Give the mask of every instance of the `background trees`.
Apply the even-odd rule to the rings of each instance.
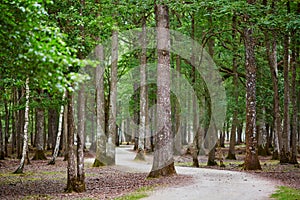
[[[84,108],[75,106],[74,118],[77,130],[80,134],[79,141],[86,141],[82,144],[96,144],[97,158],[96,166],[114,162],[114,151],[111,151],[111,161],[107,160],[107,149],[123,141],[138,140],[137,129],[133,124],[142,125],[144,131],[144,123],[149,123],[149,127],[157,126],[156,110],[150,107],[159,102],[159,88],[153,84],[147,85],[147,91],[138,87],[134,88],[134,83],[139,83],[141,76],[132,77],[126,87],[122,87],[120,93],[133,90],[135,95],[131,97],[128,118],[133,120],[124,120],[124,112],[116,108],[124,102],[118,100],[114,93],[117,82],[139,64],[154,63],[159,60],[164,52],[156,51],[156,47],[152,44],[134,49],[118,56],[116,51],[124,51],[123,46],[129,49],[137,45],[133,42],[116,38],[118,33],[145,25],[155,27],[156,17],[152,1],[120,1],[116,2],[91,0],[79,1],[5,1],[0,2],[1,14],[0,49],[0,117],[1,121],[0,142],[0,159],[10,156],[18,158],[24,157],[24,141],[28,130],[28,143],[30,148],[42,153],[48,148],[53,150],[58,130],[59,111],[62,105],[74,98],[74,103],[85,104]],[[271,150],[274,159],[280,159],[280,163],[297,163],[297,147],[299,152],[299,79],[299,52],[300,4],[296,1],[227,1],[190,1],[186,2],[170,1],[164,2],[168,7],[169,28],[191,37],[209,52],[220,72],[227,95],[227,115],[223,130],[215,130],[221,135],[220,140],[230,140],[228,158],[235,159],[235,145],[246,140],[248,153],[245,162],[245,169],[260,168],[256,156],[266,154]],[[175,94],[170,93],[170,103],[172,131],[177,134],[176,146],[195,146],[195,159],[199,153],[205,153],[207,130],[211,121],[211,99],[201,73],[194,70],[192,57],[190,61],[171,52],[168,63],[171,69],[177,69],[180,77],[185,79],[192,86],[195,96],[183,90],[187,105],[181,105]],[[118,40],[121,48],[105,49],[96,52],[99,62],[93,72],[88,71],[88,67],[83,67],[82,61],[97,45],[109,40],[113,35],[114,46]],[[85,98],[70,96],[66,102],[62,100],[64,90],[75,91],[81,81],[88,84],[82,90]],[[145,145],[139,146],[148,150],[155,145],[154,135],[148,136],[156,131],[150,128],[148,135]],[[67,156],[67,130],[65,125],[60,150]],[[140,95],[148,97],[148,109],[144,110],[144,102]],[[26,100],[26,79],[30,90],[30,97]],[[152,73],[150,68],[146,68],[144,77]],[[77,123],[86,117],[85,123]],[[24,112],[28,102],[28,113]],[[97,73],[96,80],[91,76]],[[144,120],[145,111],[149,113]],[[197,103],[200,110],[194,108]],[[189,116],[184,120],[180,116]],[[252,164],[247,160],[256,160]],[[195,51],[195,56],[202,53]],[[189,52],[194,50],[185,49]]]

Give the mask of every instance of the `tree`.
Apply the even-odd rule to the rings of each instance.
[[[30,95],[29,82],[29,77],[27,77],[26,80],[25,85],[26,83],[26,98],[25,115],[24,131],[24,135],[23,146],[22,155],[19,167],[17,169],[14,173],[18,174],[23,173],[23,170],[28,149],[28,133],[29,115],[29,99]]]
[[[54,166],[55,162],[55,161],[58,155],[61,138],[61,135],[63,127],[63,123],[64,109],[65,106],[63,105],[61,105],[59,116],[58,129],[58,130],[55,146],[53,153],[52,158],[50,162],[47,164],[53,164]],[[66,92],[64,92],[62,99],[64,102],[65,98]]]
[[[116,111],[117,103],[117,77],[118,57],[118,31],[113,29],[112,34],[112,54],[111,58],[112,60],[111,64],[110,85],[109,111],[108,138],[106,156],[107,154],[107,164],[110,165],[114,165],[115,163],[115,150],[117,130],[116,124],[116,120],[117,110]]]
[[[173,152],[173,137],[171,128],[171,115],[170,92],[170,44],[169,19],[168,6],[159,1],[155,6],[155,12],[157,31],[157,52],[158,56],[157,77],[157,123],[158,131],[156,134],[156,143],[153,162],[152,169],[148,176],[153,178],[161,176],[168,176],[172,175],[176,173],[174,165]]]
[[[261,167],[258,158],[256,135],[256,66],[254,48],[255,50],[255,42],[253,36],[253,29],[251,26],[250,17],[248,14],[244,14],[244,21],[249,25],[245,27],[243,32],[244,36],[245,54],[246,81],[246,154],[245,158],[244,167],[247,170],[252,170],[261,169]],[[247,0],[248,5],[252,7],[255,2],[254,0]]]
[[[104,70],[104,65],[103,67],[104,56],[103,47],[102,45],[98,45],[95,50],[96,58],[100,62],[96,67],[95,79],[96,93],[96,157],[93,166],[96,167],[107,165],[106,150],[106,144],[107,138],[105,134],[105,109],[104,88],[104,79],[103,81],[104,75],[103,76]]]
[[[67,134],[67,148],[68,156],[67,179],[67,186],[65,190],[67,192],[71,192],[76,191],[76,186],[77,186],[76,182],[77,177],[76,170],[76,165],[75,161],[76,161],[75,157],[74,148],[74,134],[75,132],[73,114],[73,93],[69,91],[68,90],[67,97],[68,102],[67,127],[68,127]]]
[[[5,155],[4,150],[3,134],[2,120],[0,115],[0,160],[4,160]]]
[[[233,81],[234,85],[233,92],[235,105],[232,118],[232,124],[230,136],[230,143],[227,159],[231,159],[236,160],[235,152],[236,136],[238,121],[238,106],[237,108],[238,102],[238,96],[239,98],[238,89],[238,78],[237,67],[238,69],[237,62],[237,58],[234,54],[232,61],[233,69]],[[234,15],[232,18],[232,35],[233,45],[232,43],[234,53],[237,53],[237,45],[235,44],[237,33],[237,17],[234,13]]]
[[[78,192],[82,192],[86,190],[85,181],[84,161],[84,144],[85,124],[85,118],[86,120],[85,111],[85,101],[86,101],[84,93],[84,84],[81,84],[78,95],[78,108],[79,106],[78,113],[78,121],[77,140],[77,178],[76,185],[77,183],[76,191]]]
[[[137,154],[135,158],[135,159],[140,160],[145,160],[145,155],[144,157],[145,149],[145,140],[149,140],[150,139],[147,134],[147,127],[146,129],[147,121],[147,112],[148,108],[147,103],[148,98],[147,95],[147,85],[146,78],[147,74],[146,73],[147,57],[146,44],[147,46],[146,39],[146,20],[144,16],[142,20],[143,21],[142,28],[141,37],[140,37],[142,48],[141,56],[140,61],[141,59],[140,74],[140,111],[139,118],[140,116],[139,125],[138,145]]]
[[[44,113],[44,109],[41,105],[38,106],[40,107],[36,108],[36,126],[37,130],[36,131],[36,147],[35,156],[34,154],[33,160],[45,160],[47,159],[44,153],[44,119],[45,121]],[[40,95],[42,95],[42,91],[38,91],[40,92]],[[39,104],[41,104],[40,100],[39,103]]]

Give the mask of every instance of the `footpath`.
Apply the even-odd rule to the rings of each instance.
[[[276,191],[276,184],[268,180],[244,172],[240,172],[221,170],[199,168],[183,167],[175,167],[178,174],[193,176],[194,181],[190,184],[185,186],[179,186],[165,187],[149,192],[149,197],[144,198],[144,200],[210,200],[265,200],[270,199],[270,195]],[[132,147],[130,146],[124,146],[116,149],[116,164],[119,169],[131,172],[150,172],[153,158],[151,156],[147,156],[145,161],[134,161],[135,153],[131,151]]]

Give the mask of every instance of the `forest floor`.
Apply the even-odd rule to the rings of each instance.
[[[55,165],[46,165],[50,161],[31,161],[31,164],[25,165],[24,174],[18,175],[12,173],[18,166],[20,160],[14,159],[7,159],[0,162],[0,199],[111,199],[125,195],[143,187],[150,188],[154,188],[154,192],[149,192],[150,197],[145,199],[164,199],[167,197],[179,200],[178,195],[182,195],[180,199],[193,199],[189,194],[194,194],[195,199],[211,197],[224,199],[226,195],[231,194],[229,199],[248,199],[240,196],[248,193],[249,199],[264,199],[274,192],[277,185],[285,185],[300,189],[300,172],[299,165],[281,165],[276,161],[269,161],[269,157],[260,157],[263,169],[262,171],[247,172],[243,172],[240,166],[243,160],[243,155],[237,155],[237,161],[224,160],[225,168],[215,167],[210,167],[210,169],[203,169],[207,159],[205,156],[199,156],[201,169],[191,168],[191,159],[189,155],[175,156],[178,175],[167,178],[151,179],[146,179],[148,173],[151,169],[152,161],[152,155],[147,156],[146,161],[133,161],[135,154],[132,150],[132,146],[123,146],[123,148],[117,148],[116,161],[116,166],[110,167],[93,168],[92,165],[94,159],[91,153],[86,153],[85,166],[87,191],[81,194],[73,193],[65,193],[67,164],[63,159],[59,157]]]

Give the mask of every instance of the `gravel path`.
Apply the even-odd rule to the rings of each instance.
[[[187,175],[191,175],[195,181],[189,185],[162,188],[149,193],[149,197],[143,199],[148,200],[172,200],[176,199],[185,200],[219,200],[229,199],[232,200],[261,200],[270,199],[269,197],[276,189],[276,184],[264,179],[247,173],[222,170],[184,167],[176,167],[177,174]],[[120,169],[131,172],[150,172],[152,163],[152,157],[148,156],[147,157],[146,161],[134,161],[135,153],[131,151],[132,147],[127,147],[117,148],[117,165]]]

